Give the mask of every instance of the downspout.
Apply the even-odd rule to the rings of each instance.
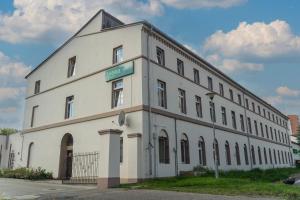
[[[147,74],[148,98],[148,104],[149,108],[148,115],[148,144],[149,162],[149,176],[152,176],[152,150],[153,146],[151,142],[152,138],[151,135],[151,110],[151,94],[150,77],[150,43],[149,45],[150,39],[150,34],[153,34],[152,33],[152,25],[149,26],[151,26],[150,31],[150,33],[148,31],[147,38]]]
[[[243,121],[247,123],[245,123],[246,127],[246,130],[248,142],[249,155],[251,156],[249,156],[250,160],[250,167],[251,171],[253,169],[252,156],[251,147],[249,134],[248,119],[246,109],[245,98],[244,91],[243,94],[243,103],[245,118],[244,120],[246,121]]]
[[[174,151],[175,155],[175,176],[178,176],[178,140],[177,125],[177,120],[178,119],[174,118],[174,122],[175,134],[175,147]]]

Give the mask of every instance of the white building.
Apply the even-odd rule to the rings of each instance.
[[[215,130],[217,158],[221,170],[286,167],[292,166],[292,157],[286,116],[276,109],[231,79],[223,73],[152,25],[145,21],[128,24],[124,24],[106,12],[101,10],[73,36],[30,73],[26,77],[28,82],[23,132],[23,149],[22,153],[23,165],[34,167],[40,166],[54,173],[54,177],[75,180],[79,178],[96,177],[100,185],[104,187],[123,182],[131,182],[156,177],[176,176],[181,171],[189,171],[199,165],[214,169],[214,138],[212,121],[215,117]],[[126,123],[121,127],[118,123],[118,116],[121,111],[126,112]],[[212,91],[216,93],[212,104],[206,94]]]

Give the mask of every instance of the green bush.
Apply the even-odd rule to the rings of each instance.
[[[39,167],[40,168],[35,169],[27,168],[7,169],[0,170],[0,177],[7,178],[28,179],[31,180],[36,180],[51,179],[53,178],[51,172],[47,172],[46,170]]]

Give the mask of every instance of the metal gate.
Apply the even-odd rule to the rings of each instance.
[[[84,153],[77,153],[73,154],[72,159],[72,176],[71,178],[67,180],[63,180],[63,183],[70,184],[95,184],[97,183],[97,179],[99,175],[99,152],[86,152]]]

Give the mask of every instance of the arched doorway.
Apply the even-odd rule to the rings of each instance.
[[[32,167],[32,159],[33,155],[32,157],[33,152],[33,148],[34,144],[32,141],[29,145],[28,149],[27,164],[27,168]]]
[[[63,137],[61,142],[60,157],[59,174],[59,178],[62,179],[69,179],[72,177],[72,173],[73,151],[73,138],[71,134],[70,133],[66,133]]]

